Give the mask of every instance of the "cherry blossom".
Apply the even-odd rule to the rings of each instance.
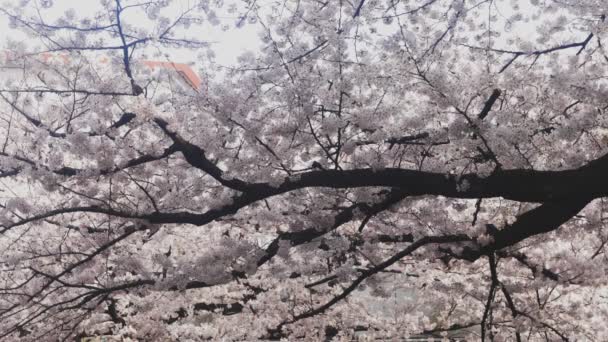
[[[608,89],[603,72],[608,57],[605,46],[607,4],[600,1],[375,0],[337,1],[155,1],[103,0],[88,12],[66,7],[58,1],[7,2],[0,11],[14,34],[3,40],[0,133],[0,340],[19,341],[60,340],[107,335],[127,341],[274,340],[356,340],[424,338],[500,341],[604,341],[608,335],[606,227],[608,116]],[[241,52],[234,65],[218,59],[213,31],[259,32],[260,49]]]

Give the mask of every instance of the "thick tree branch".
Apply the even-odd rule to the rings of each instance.
[[[502,92],[498,89],[494,89],[491,95],[485,103],[483,108],[479,114],[478,113],[478,118],[481,120],[486,119],[484,118],[488,115],[497,99],[500,97],[501,93]]]
[[[372,205],[363,203],[353,205],[343,210],[335,216],[334,223],[331,227],[323,229],[319,229],[315,227],[295,232],[286,232],[281,234],[270,243],[266,249],[264,255],[258,260],[258,266],[262,265],[268,261],[277,254],[281,241],[288,241],[291,247],[307,243],[336,229],[345,223],[349,222],[355,218],[355,211],[359,210],[369,215],[375,215],[389,208],[403,199],[407,196],[407,192],[399,189],[393,189],[382,201]]]
[[[481,248],[479,252],[474,252],[467,256],[471,261],[482,255],[490,253],[511,246],[532,236],[553,231],[569,220],[586,206],[591,201],[586,199],[580,199],[568,201],[546,203],[519,216],[514,224],[507,226],[493,234],[493,242],[488,245]]]
[[[249,191],[253,188],[248,184],[238,179],[226,179],[223,175],[223,171],[208,159],[206,158],[204,150],[197,146],[186,141],[173,132],[168,129],[168,123],[161,119],[157,118],[153,120],[173,142],[176,149],[182,152],[187,162],[193,166],[207,173],[223,185],[235,190],[242,191]]]

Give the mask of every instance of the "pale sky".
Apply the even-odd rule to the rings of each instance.
[[[237,0],[226,0],[222,9],[218,10],[218,16],[222,21],[222,25],[215,26],[205,23],[201,26],[194,25],[186,32],[191,36],[210,43],[216,55],[216,61],[222,65],[232,65],[236,63],[237,57],[247,50],[256,51],[260,48],[261,42],[258,35],[260,25],[250,24],[240,28],[236,28],[237,14],[227,13],[231,2],[243,4]],[[505,26],[507,18],[518,12],[525,16],[529,15],[530,5],[525,1],[515,3],[519,6],[519,10],[514,10],[513,3],[507,2],[493,3],[493,13],[496,17],[496,21],[492,25],[493,29],[503,33],[502,37],[494,39],[497,48],[505,47],[506,40],[510,37],[523,35],[528,38],[536,32],[536,27],[538,23],[533,20],[528,23],[520,23],[515,27],[509,27]],[[55,5],[50,9],[40,9],[44,16],[52,20],[61,15],[68,9],[74,8],[77,18],[90,17],[101,8],[99,0],[32,0],[28,6],[34,9],[33,5],[42,1],[50,1]],[[198,51],[189,52],[166,49],[164,53],[172,54],[170,59],[175,62],[196,62]],[[171,6],[162,10],[162,14],[173,17],[185,9],[191,7],[195,0],[175,0]],[[8,21],[6,16],[0,13],[0,27],[4,33],[0,35],[0,48],[7,38],[25,37],[18,31],[8,30]],[[139,10],[125,12],[124,22],[144,26],[150,21]],[[1,4],[14,4],[19,0],[0,0]],[[129,16],[128,13],[137,13],[137,16]],[[262,0],[257,2],[260,6],[264,6]],[[129,4],[129,0],[123,0],[123,4]],[[229,28],[223,31],[224,24]],[[214,8],[213,1],[209,7]],[[557,13],[553,17],[558,17]]]
[[[239,55],[248,50],[259,50],[260,42],[258,35],[258,27],[254,25],[247,25],[241,28],[236,28],[236,18],[230,18],[228,13],[217,15],[227,24],[228,30],[222,29],[222,25],[214,26],[207,24],[200,26],[194,25],[188,30],[188,34],[201,40],[209,42],[216,55],[216,61],[222,65],[231,65],[235,64]],[[98,0],[83,0],[79,1],[67,0],[53,0],[54,5],[51,9],[43,11],[45,18],[53,19],[61,15],[68,9],[73,8],[78,18],[91,16],[101,8]],[[0,32],[4,32],[0,37],[0,47],[9,37],[13,39],[20,38],[27,40],[28,38],[18,31],[8,29],[9,22],[6,16],[0,13]],[[172,54],[172,61],[181,63],[196,62],[196,51],[190,54],[183,51],[177,53],[171,49],[167,49],[164,53]],[[163,16],[187,6],[192,2],[187,0],[176,0],[172,8],[164,9]],[[144,24],[148,19],[141,16],[141,11],[137,11],[140,16],[127,17],[124,21],[136,25]],[[3,4],[8,3],[4,0]]]

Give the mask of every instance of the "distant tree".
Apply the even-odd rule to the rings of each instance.
[[[0,340],[63,340],[104,334],[139,341],[259,340],[264,339],[347,340],[359,338],[405,338],[413,335],[462,336],[471,341],[604,341],[608,333],[606,197],[608,193],[608,91],[605,44],[607,1],[392,0],[262,1],[103,1],[95,15],[68,9],[59,18],[51,0],[26,0],[7,4],[0,11],[28,40],[7,34],[0,90]],[[204,25],[261,31],[262,49],[244,54],[235,67],[213,59],[213,37],[201,35]],[[175,56],[191,50],[204,85],[177,81],[180,71],[146,67],[143,60],[179,61]]]

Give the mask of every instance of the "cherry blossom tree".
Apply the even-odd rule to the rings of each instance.
[[[95,13],[79,12],[49,0],[25,0],[6,3],[0,12],[25,39],[7,37],[0,90],[0,340],[62,340],[101,335],[140,341],[259,340],[345,340],[429,336],[488,341],[604,341],[607,336],[608,302],[605,212],[608,189],[608,88],[604,72],[608,57],[604,48],[608,2],[592,0],[344,0],[326,1],[266,0],[234,2],[102,0]],[[214,58],[214,37],[201,34],[203,27],[260,31],[261,50],[243,53],[235,66]],[[204,82],[200,85],[176,81],[177,70],[146,68],[143,61],[181,62],[178,56],[189,56]]]

